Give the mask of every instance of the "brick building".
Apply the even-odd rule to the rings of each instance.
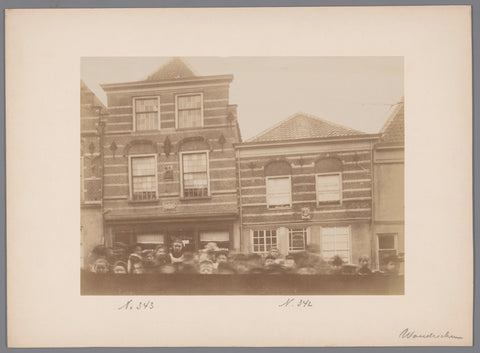
[[[315,248],[326,260],[337,254],[346,262],[357,263],[359,255],[372,255],[372,193],[373,145],[378,138],[378,134],[368,134],[335,124],[304,113],[294,115],[244,143],[236,145],[237,155],[240,172],[241,249],[248,252],[265,253],[272,247],[278,247],[281,253],[304,250],[308,247]]]
[[[390,255],[395,254],[404,253],[404,105],[403,101],[394,107],[393,111],[381,130],[381,139],[375,144],[374,153],[374,231],[375,237],[373,243],[376,249],[374,259],[378,268],[383,269],[384,264],[382,259]]]
[[[106,112],[106,108],[92,91],[81,80],[80,87],[80,123],[81,139],[80,162],[80,177],[81,185],[80,189],[81,213],[81,257],[85,258],[92,247],[103,242],[103,231],[102,202],[102,153],[101,144],[103,124],[102,117]]]
[[[112,246],[119,242],[131,245],[138,243],[149,249],[161,243],[169,248],[174,238],[182,238],[187,250],[199,250],[209,241],[229,250],[265,254],[272,247],[278,247],[282,254],[314,248],[326,259],[339,254],[346,262],[357,263],[360,255],[370,255],[374,267],[378,267],[383,256],[404,251],[403,216],[403,152],[404,148],[403,103],[397,106],[379,134],[368,134],[303,113],[295,114],[246,142],[242,142],[235,105],[229,104],[229,90],[233,75],[198,76],[182,59],[175,58],[142,81],[101,85],[109,101],[106,109],[85,84],[81,83],[81,131],[82,141],[81,162],[82,198],[81,209],[83,256],[97,244]]]
[[[213,240],[222,248],[232,249],[238,246],[238,213],[236,168],[234,144],[240,142],[241,138],[236,115],[236,106],[229,104],[229,87],[233,75],[198,76],[182,60],[175,58],[142,81],[101,85],[107,95],[108,105],[103,145],[104,153],[104,208],[105,244],[112,247],[116,241],[128,244],[142,243],[145,248],[163,244],[169,248],[174,238],[182,238],[187,250],[197,250]]]

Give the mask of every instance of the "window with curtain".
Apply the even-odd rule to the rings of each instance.
[[[350,261],[350,227],[322,227],[321,234],[322,256],[324,260],[329,261],[336,255],[340,256],[344,262],[349,263]]]
[[[158,97],[150,97],[146,98],[134,98],[135,114],[135,131],[150,130],[157,130],[159,127],[159,101]]]
[[[203,125],[202,108],[202,94],[193,94],[191,95],[185,95],[177,96],[177,117],[178,121],[177,124],[178,128],[185,128],[200,127]]]
[[[306,246],[307,229],[305,228],[301,228],[297,229],[289,229],[289,251],[301,251],[305,250]]]
[[[286,176],[282,177],[266,177],[267,189],[267,204],[268,208],[287,207],[291,207],[291,180],[290,176]]]
[[[208,164],[208,157],[206,151],[201,153],[186,153],[182,154],[183,188],[183,197],[202,197],[209,196]]]
[[[132,198],[134,200],[152,200],[157,198],[157,184],[156,161],[155,156],[144,156],[140,157],[131,157],[131,176]]]

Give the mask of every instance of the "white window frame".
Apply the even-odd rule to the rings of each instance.
[[[349,252],[348,261],[349,263],[353,263],[352,260],[352,236],[351,227],[350,225],[348,226],[341,226],[325,227],[321,227],[321,237],[320,241],[321,247],[321,253],[323,258],[325,258],[323,245],[324,229],[328,228],[347,228],[348,230],[348,254]],[[337,250],[336,248],[335,251]]]
[[[301,228],[288,228],[288,251],[291,252],[298,252],[305,251],[307,247],[308,229],[309,228],[303,228],[299,227]],[[294,231],[298,232],[299,231],[303,231],[304,243],[303,249],[292,249],[291,245],[291,232],[292,232]]]
[[[316,205],[318,206],[327,205],[338,204],[342,205],[343,195],[343,177],[341,172],[331,172],[327,173],[319,173],[315,174],[315,183]],[[326,201],[319,200],[318,185],[318,177],[321,176],[330,176],[333,175],[338,175],[339,179],[339,198],[338,200]]]
[[[128,158],[128,166],[129,184],[129,188],[130,200],[138,202],[142,202],[142,200],[134,200],[133,195],[133,178],[132,171],[133,173],[132,166],[132,158],[151,157],[155,158],[154,159],[155,169],[155,199],[148,200],[144,200],[144,202],[153,201],[158,200],[158,174],[157,155],[155,154],[140,154],[136,155],[129,155]]]
[[[208,195],[205,197],[210,197],[211,195],[210,183],[209,156],[209,151],[207,150],[200,150],[196,151],[188,151],[180,152],[179,156],[180,160],[179,159],[180,169],[180,176],[181,198],[185,198],[184,192],[184,188],[183,181],[184,183],[183,164],[183,155],[188,154],[199,154],[203,153],[206,154],[207,168],[206,167],[207,179],[207,183]],[[186,197],[189,198],[196,199],[202,197]]]
[[[179,97],[192,96],[200,95],[201,99],[201,126],[195,127],[191,127],[181,128],[182,129],[186,129],[203,128],[204,126],[204,105],[203,92],[193,92],[191,93],[179,94],[175,95],[175,128],[178,129],[180,128],[179,126],[178,105],[178,99]]]
[[[269,251],[266,246],[266,231],[275,232],[276,243],[275,245],[278,249],[279,241],[279,237],[278,239],[279,234],[277,229],[257,229],[255,230],[251,230],[250,233],[251,245],[251,249],[253,253],[262,254],[267,254]],[[265,250],[263,251],[255,251],[254,240],[254,232],[263,232],[264,244],[263,243]]]
[[[133,97],[132,101],[133,107],[132,105],[133,115],[133,131],[137,132],[138,131],[157,131],[161,129],[161,121],[160,116],[161,118],[160,109],[160,97],[158,96],[141,96],[139,97]],[[148,99],[152,99],[154,98],[158,99],[157,100],[158,107],[157,116],[157,129],[149,130],[137,130],[136,123],[136,100]]]
[[[378,270],[380,267],[380,255],[379,240],[380,236],[385,236],[389,235],[394,237],[394,248],[392,249],[381,249],[384,250],[395,250],[397,256],[398,254],[398,233],[388,232],[384,232],[380,233],[376,233],[376,260]]]
[[[282,176],[267,176],[265,177],[266,185],[266,197],[267,209],[271,209],[292,208],[292,186],[291,175],[284,175]],[[270,194],[269,189],[269,180],[274,179],[286,179],[284,178],[288,178],[290,187],[289,194],[289,201],[290,201],[288,205],[279,206],[277,205],[272,205],[270,204],[269,195]]]

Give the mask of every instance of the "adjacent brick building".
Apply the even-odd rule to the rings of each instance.
[[[265,253],[272,247],[278,247],[281,253],[304,250],[308,247],[316,249],[326,259],[339,254],[345,262],[356,263],[359,256],[372,254],[372,161],[373,145],[379,136],[375,134],[368,134],[335,124],[304,113],[300,113],[290,117],[246,142],[236,146],[240,171],[241,247],[243,251]]]
[[[382,269],[385,264],[382,259],[390,255],[396,255],[404,253],[404,104],[403,101],[394,107],[393,111],[381,130],[381,139],[375,144],[374,153],[374,234],[373,245],[375,249],[374,259],[377,266]]]
[[[80,176],[81,184],[80,188],[81,214],[81,257],[85,258],[92,247],[103,242],[103,231],[102,202],[102,181],[103,167],[101,143],[104,124],[102,118],[106,112],[106,108],[92,91],[81,80],[80,87],[80,123],[81,139],[80,162]]]

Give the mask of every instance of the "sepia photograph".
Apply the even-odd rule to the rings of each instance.
[[[355,294],[404,294],[404,126],[403,57],[82,57],[80,85],[81,249],[81,295],[198,294],[216,295]]]
[[[352,6],[294,7],[14,9],[5,11],[6,171],[6,227],[7,345],[12,348],[71,347],[341,347],[469,346],[473,345],[474,274],[472,184],[472,77],[471,8],[467,6]]]

